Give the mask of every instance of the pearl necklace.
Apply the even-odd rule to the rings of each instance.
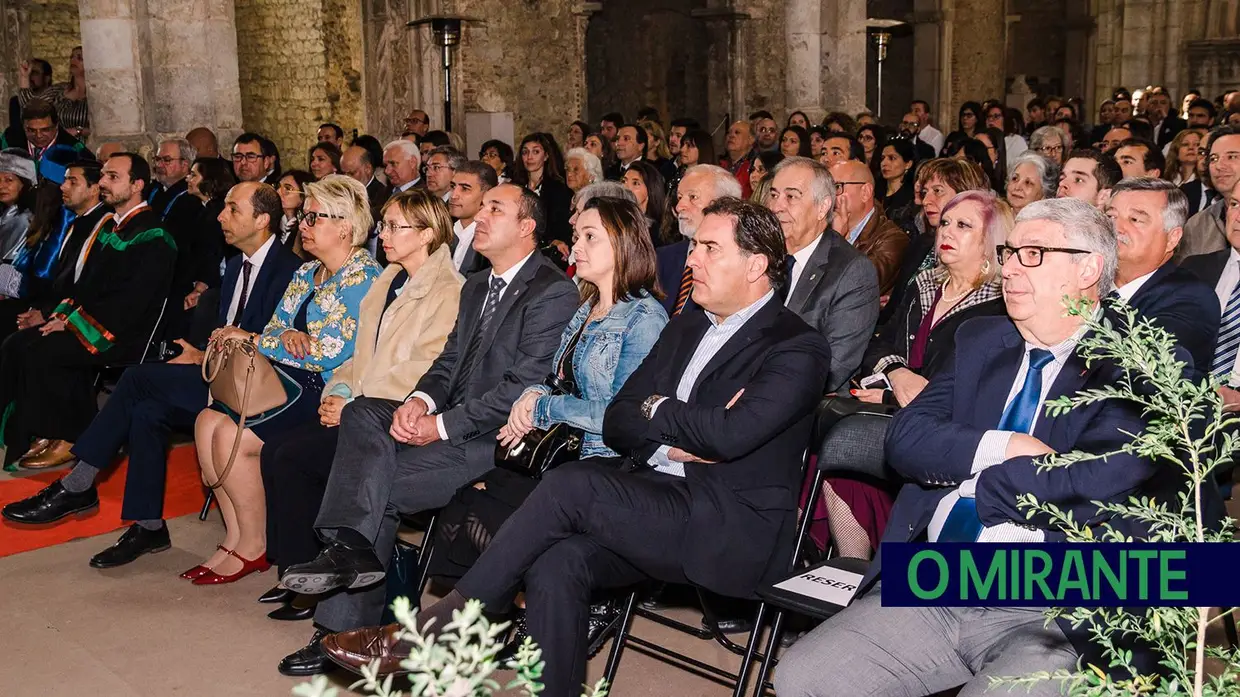
[[[947,288],[950,282],[949,280],[942,285],[940,301],[946,303],[955,303],[962,299],[972,292],[973,288],[966,288],[966,290],[954,296],[947,296]]]

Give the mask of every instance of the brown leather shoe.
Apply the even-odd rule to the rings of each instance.
[[[20,459],[25,459],[32,458],[40,454],[48,448],[53,442],[52,440],[44,438],[39,438],[34,441],[28,450]]]
[[[61,440],[56,440],[39,454],[33,457],[19,461],[19,465],[25,469],[43,469],[55,467],[74,461],[76,458],[71,451],[73,443]]]
[[[385,626],[377,627],[368,627],[327,635],[321,642],[324,653],[336,664],[356,674],[361,674],[362,668],[379,658],[379,676],[408,674],[410,671],[404,669],[399,665],[410,653],[411,645],[407,642],[397,640],[397,635],[401,629],[400,624],[394,623]]]

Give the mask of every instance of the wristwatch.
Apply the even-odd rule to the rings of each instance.
[[[665,397],[656,394],[650,396],[642,403],[641,410],[642,416],[649,421],[653,418],[655,406]]]

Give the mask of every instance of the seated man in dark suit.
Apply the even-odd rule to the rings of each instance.
[[[1217,299],[1211,289],[1188,271],[1178,268],[1172,258],[1181,239],[1187,214],[1187,203],[1183,192],[1166,180],[1149,178],[1122,179],[1113,189],[1107,212],[1114,224],[1118,242],[1118,268],[1115,281],[1116,293],[1137,309],[1142,316],[1151,318],[1175,337],[1191,356],[1193,369],[1199,374],[1209,370],[1213,358],[1220,317]]]
[[[811,417],[826,383],[830,356],[826,340],[779,301],[785,281],[783,237],[777,219],[760,206],[727,197],[707,207],[689,258],[696,297],[704,312],[683,313],[670,321],[643,364],[633,373],[605,412],[604,442],[625,457],[570,463],[552,471],[499,531],[492,543],[449,595],[418,617],[418,626],[440,627],[469,597],[481,600],[490,612],[503,612],[524,586],[528,629],[546,657],[545,685],[548,697],[576,697],[585,677],[589,603],[593,590],[629,586],[648,579],[695,584],[726,596],[751,597],[758,585],[787,569],[804,450],[810,437]],[[393,640],[396,624],[330,636],[323,645],[334,661],[355,671],[377,657],[383,673],[397,669],[402,650]]]
[[[1065,314],[1062,297],[1097,302],[1109,292],[1117,261],[1113,228],[1096,208],[1073,198],[1033,202],[1022,211],[1001,255],[1007,317],[975,318],[960,327],[953,365],[934,377],[924,391],[892,419],[885,448],[890,466],[911,481],[899,492],[884,542],[1040,542],[1066,539],[1043,515],[1029,519],[1017,503],[1018,495],[1031,494],[1094,526],[1103,521],[1092,501],[1117,502],[1144,494],[1164,495],[1174,483],[1170,468],[1118,451],[1143,425],[1137,405],[1112,399],[1053,416],[1043,412],[1045,402],[1080,391],[1112,385],[1120,373],[1113,364],[1089,365],[1074,351],[1083,331],[1083,318]],[[928,695],[965,685],[961,694],[981,695],[989,678],[1074,668],[1086,637],[1061,623],[1044,626],[1045,617],[1038,608],[909,608],[881,606],[881,555],[873,564],[850,606],[797,642],[782,659],[775,680],[779,697],[879,694]],[[1072,450],[1110,454],[1107,459],[1082,461],[1067,468],[1038,473],[1033,457]],[[1059,694],[1059,684],[1045,681],[1034,688],[1033,695]],[[1127,520],[1111,522],[1129,534],[1143,534]]]
[[[844,237],[830,228],[836,197],[835,182],[825,165],[811,159],[796,157],[783,160],[774,169],[770,197],[765,204],[780,220],[791,261],[790,288],[784,303],[823,335],[830,346],[832,363],[827,388],[830,393],[842,388],[857,370],[874,331],[880,307],[878,276],[874,265]]]
[[[162,516],[169,430],[192,430],[195,418],[208,402],[208,386],[201,378],[202,349],[178,339],[182,353],[167,364],[143,364],[127,369],[110,398],[71,449],[78,463],[70,473],[29,498],[4,507],[4,518],[18,523],[49,523],[99,505],[94,481],[102,469],[109,467],[124,446],[128,449],[129,463],[121,518],[136,521],[115,544],[91,559],[91,567],[108,568],[131,562],[143,554],[168,548],[170,541]],[[220,220],[226,241],[243,252],[229,260],[223,282],[217,326],[234,325],[255,333],[263,330],[301,261],[286,247],[275,242],[282,210],[279,196],[270,185],[246,181],[229,190]]]
[[[579,305],[578,288],[536,248],[546,225],[540,198],[526,188],[506,183],[488,191],[477,217],[472,246],[490,260],[491,271],[475,273],[463,285],[457,322],[443,350],[404,403],[364,397],[347,404],[342,413],[338,446],[315,527],[327,546],[314,561],[289,567],[281,579],[285,589],[315,595],[343,589],[318,604],[314,622],[325,631],[342,632],[379,623],[384,609],[385,588],[381,581],[393,551],[400,513],[415,513],[445,506],[457,490],[493,468],[497,433],[523,389],[547,378],[562,332]],[[319,643],[327,632],[319,630],[303,648],[284,658],[278,669],[287,676],[323,673],[329,664]]]
[[[684,239],[678,242],[657,248],[657,278],[665,296],[663,303],[670,317],[695,307],[692,297],[693,282],[692,271],[687,262],[693,238],[702,222],[704,209],[720,197],[741,197],[741,185],[729,172],[721,167],[703,164],[689,167],[678,184],[675,211],[680,232]]]

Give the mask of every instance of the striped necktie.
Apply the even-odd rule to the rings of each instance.
[[[686,265],[683,271],[681,284],[678,293],[676,302],[674,307],[673,316],[681,314],[691,294],[693,277],[691,267]]]
[[[1238,280],[1232,290],[1224,310],[1222,318],[1211,370],[1213,374],[1222,380],[1226,380],[1231,374],[1236,361],[1237,354],[1240,349],[1240,280]]]

